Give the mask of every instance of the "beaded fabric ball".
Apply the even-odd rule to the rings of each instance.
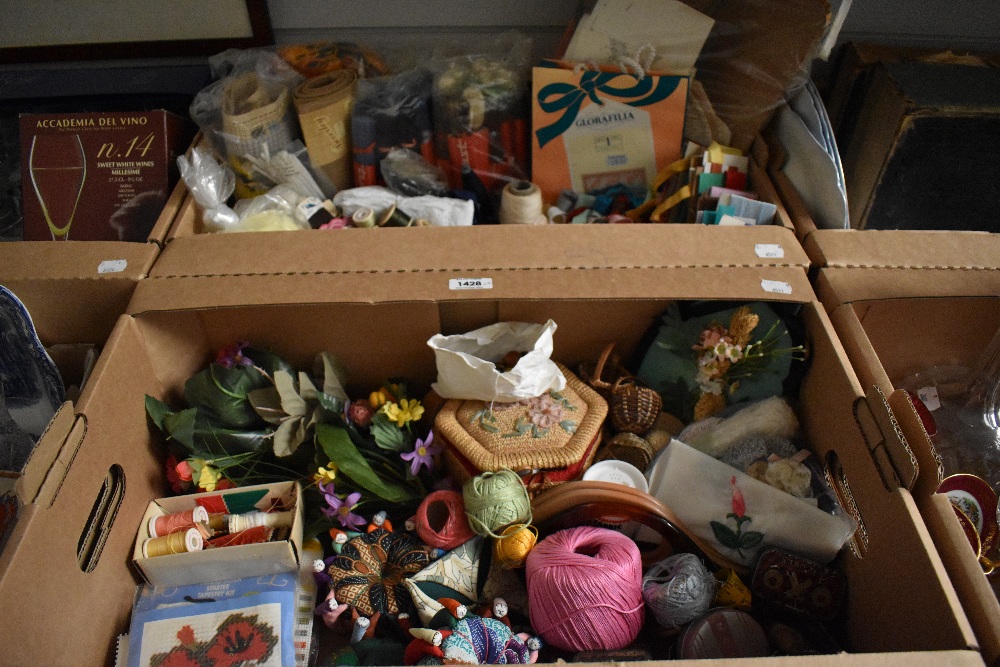
[[[339,555],[333,560],[328,569],[332,588],[338,602],[352,605],[362,614],[369,616],[377,612],[393,614],[412,611],[413,604],[409,593],[404,584],[404,580],[408,575],[418,572],[429,564],[430,560],[426,547],[408,533],[387,531],[382,527],[354,538],[344,545]]]

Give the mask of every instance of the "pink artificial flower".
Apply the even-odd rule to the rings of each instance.
[[[400,455],[403,460],[410,462],[410,474],[415,477],[422,466],[426,466],[428,471],[432,471],[434,466],[434,457],[441,452],[442,447],[432,447],[433,437],[433,432],[430,432],[425,440],[417,439],[413,451],[409,453],[403,453]]]
[[[728,333],[725,327],[718,323],[714,323],[701,332],[700,342],[692,346],[692,349],[699,350],[708,350],[713,348],[721,341],[729,342]]]
[[[191,482],[193,478],[193,469],[187,459],[175,464],[175,471],[180,480],[187,482]]]
[[[186,486],[185,481],[189,482],[191,477],[185,480],[179,475],[178,464],[174,455],[169,455],[166,461],[166,476],[174,493],[180,494],[184,491]]]

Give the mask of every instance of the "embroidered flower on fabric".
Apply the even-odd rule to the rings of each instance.
[[[735,531],[724,523],[714,521],[710,522],[716,540],[725,547],[735,550],[741,559],[747,557],[743,550],[751,550],[759,545],[765,536],[762,532],[743,530],[745,524],[752,522],[752,518],[746,514],[746,502],[743,494],[737,485],[736,477],[731,475],[730,482],[732,490],[732,511],[725,516],[735,521],[736,527]]]
[[[248,616],[241,614],[232,614],[220,625],[205,655],[214,667],[233,667],[262,662],[268,658],[277,643],[277,639],[268,623],[258,623],[256,615]]]
[[[562,405],[554,401],[550,396],[546,394],[531,400],[528,406],[528,416],[531,422],[542,429],[547,429],[559,423],[563,419],[565,412]]]

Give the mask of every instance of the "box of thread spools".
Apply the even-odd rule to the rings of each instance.
[[[147,582],[156,586],[178,586],[296,571],[299,567],[298,558],[302,550],[302,507],[300,486],[295,481],[222,490],[198,494],[161,498],[150,502],[137,533],[133,562]]]
[[[1000,377],[1000,269],[986,265],[976,269],[962,264],[986,259],[982,246],[991,238],[981,233],[864,231],[850,234],[903,234],[942,238],[940,266],[824,266],[817,277],[817,289],[858,375],[866,385],[878,389],[891,406],[897,428],[905,435],[905,447],[876,449],[872,453],[887,483],[910,489],[974,630],[983,654],[990,665],[1000,659],[1000,571],[1000,531],[997,526],[997,497],[1000,468],[997,446],[998,422],[997,388]],[[962,246],[964,253],[948,252]],[[962,263],[949,267],[952,258]],[[975,236],[980,249],[972,248]]]
[[[821,551],[834,575],[815,600],[828,601],[829,621],[788,621],[795,637],[810,638],[805,646],[754,636],[753,655],[796,654],[796,664],[982,664],[975,638],[908,489],[887,488],[873,463],[866,436],[897,437],[857,418],[885,414],[883,405],[868,398],[801,266],[739,266],[735,250],[722,267],[693,256],[689,266],[624,267],[630,247],[604,247],[613,268],[566,268],[575,249],[532,269],[484,264],[474,271],[448,247],[426,250],[438,271],[402,268],[355,273],[169,277],[141,282],[128,314],[120,319],[75,418],[86,426],[81,441],[61,457],[70,461],[49,503],[30,508],[32,516],[0,582],[0,609],[26,661],[50,665],[104,662],[117,635],[127,629],[137,583],[132,563],[138,527],[149,522],[150,499],[169,497],[172,438],[189,437],[179,416],[187,399],[213,397],[242,414],[251,399],[271,421],[235,431],[198,418],[195,430],[206,448],[224,440],[231,455],[240,435],[261,439],[251,455],[273,462],[274,452],[294,448],[302,481],[307,525],[324,543],[326,588],[343,590],[319,610],[335,627],[319,622],[323,662],[343,650],[359,651],[388,639],[387,647],[400,652],[416,636],[384,634],[406,623],[389,605],[424,595],[436,603],[445,627],[464,613],[509,639],[522,633],[544,640],[538,660],[620,661],[611,647],[591,651],[593,636],[617,638],[644,613],[638,655],[664,659],[679,635],[657,628],[654,612],[639,604],[615,609],[594,602],[595,615],[575,614],[587,643],[567,642],[551,608],[525,612],[516,591],[484,595],[478,585],[463,613],[452,597],[410,573],[434,565],[471,567],[469,555],[493,550],[454,547],[448,558],[414,543],[422,525],[442,534],[448,524],[430,510],[425,522],[414,508],[436,491],[430,469],[442,472],[441,449],[458,443],[452,431],[430,420],[440,404],[432,392],[441,370],[429,341],[495,325],[555,323],[547,354],[576,377],[629,389],[611,369],[621,366],[636,374],[647,351],[715,351],[727,334],[736,305],[778,314],[808,356],[797,362],[801,382],[769,384],[793,410],[807,455],[823,472],[854,529],[841,547]],[[677,537],[675,552],[710,553],[683,540],[696,523],[709,530],[699,539],[734,560],[758,551],[765,531],[809,543],[818,531],[767,522],[742,481],[736,490],[727,476],[714,485],[711,516],[686,515],[685,531],[663,508],[668,505],[676,518],[710,495],[698,489],[664,501],[658,492],[690,483],[653,471],[646,480],[654,494],[601,480],[549,478],[530,498],[539,548],[564,527],[611,530],[608,547],[577,545],[590,556],[625,545],[614,528],[624,522],[609,505],[635,506],[658,519],[652,530]],[[491,417],[467,404],[453,411],[466,431],[500,447],[519,438],[540,453],[549,440],[580,433],[579,467],[564,459],[550,464],[566,477],[596,469],[597,445],[612,444],[615,422],[607,418],[598,443],[581,418],[585,410],[568,390]],[[498,536],[504,530],[485,512],[507,498],[496,484],[485,484],[474,512]],[[551,602],[561,604],[609,588],[606,580],[552,591]],[[728,611],[700,629],[712,636],[750,626],[745,617]],[[51,642],[51,599],[72,597],[61,611],[67,641]],[[700,316],[667,328],[683,343],[650,343],[675,311]],[[409,624],[428,630],[418,648],[434,654],[435,621],[410,613]],[[96,548],[85,572],[75,558],[82,536],[93,534]],[[641,593],[637,568],[613,568],[627,579],[614,592]],[[771,559],[766,580],[782,592],[784,559]],[[648,451],[639,443],[617,442],[616,461]],[[680,658],[697,656],[699,633],[693,630]],[[242,477],[217,451],[215,472]],[[595,365],[611,341],[616,355],[598,374]],[[528,572],[501,566],[500,574],[522,583]],[[669,444],[672,462],[684,465],[685,447]],[[699,373],[694,358],[680,368],[688,382]],[[773,597],[757,596],[756,619],[772,618],[760,608]],[[204,556],[205,552],[150,557],[149,561]],[[823,511],[789,496],[798,512]],[[381,589],[372,577],[389,557]],[[744,562],[743,580],[752,587],[752,563]],[[764,339],[772,328],[764,319],[755,335]],[[169,407],[166,412],[150,411],[151,398]],[[167,637],[184,649],[185,633]],[[202,373],[198,393],[188,380]],[[262,392],[242,384],[250,376]],[[605,508],[588,515],[596,499]]]

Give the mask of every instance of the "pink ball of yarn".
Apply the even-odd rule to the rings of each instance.
[[[642,573],[641,555],[634,542],[620,533],[606,528],[580,527],[559,531],[539,542],[527,556],[526,577],[530,620],[534,630],[553,646],[570,651],[622,649],[632,643],[638,635],[644,623],[644,604],[641,587]]]

